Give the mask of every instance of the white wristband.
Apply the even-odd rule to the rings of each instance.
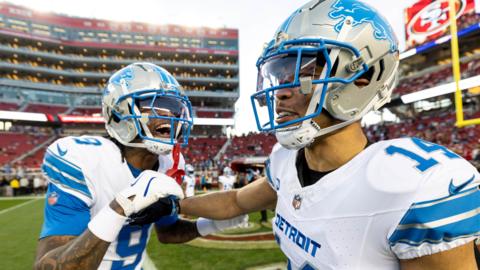
[[[201,236],[205,236],[219,231],[217,227],[215,225],[213,220],[202,218],[198,218],[196,222],[197,231],[198,231]]]
[[[120,231],[128,218],[124,216],[119,214],[112,209],[107,204],[98,214],[94,216],[88,224],[89,230],[96,236],[102,240],[107,242],[111,242],[115,241]]]

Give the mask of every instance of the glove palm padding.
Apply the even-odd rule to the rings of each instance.
[[[171,195],[175,196],[179,198],[183,198],[183,189],[177,184],[175,180],[162,173],[149,170],[145,170],[139,175],[131,185],[120,192],[116,195],[115,199],[123,209],[126,217],[128,217],[135,213],[137,213],[156,202],[158,199],[167,197]]]

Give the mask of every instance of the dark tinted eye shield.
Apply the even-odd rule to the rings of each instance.
[[[150,109],[153,115],[157,117],[166,117],[185,118],[189,118],[189,113],[188,108],[178,97],[160,96],[153,96],[151,97],[144,97],[140,98],[136,101],[136,105],[140,110],[145,109]]]
[[[266,50],[263,56],[259,58],[257,65],[258,71],[257,92],[251,96],[251,101],[257,121],[257,126],[260,131],[270,131],[277,128],[281,128],[292,124],[291,122],[277,125],[274,123],[275,113],[274,107],[276,90],[287,89],[301,88],[301,92],[305,94],[312,90],[314,85],[323,84],[322,91],[319,104],[323,104],[326,91],[330,83],[339,83],[348,84],[355,80],[368,70],[367,64],[363,64],[361,69],[348,78],[338,78],[333,75],[334,64],[330,59],[330,53],[334,48],[349,51],[353,58],[360,57],[360,52],[355,48],[346,43],[319,39],[305,39],[301,40],[288,41],[271,50]],[[260,106],[266,106],[268,109],[268,115],[269,119],[268,123],[261,125],[259,119],[259,115],[257,111],[256,102]],[[314,114],[297,119],[295,123],[301,122],[306,119],[316,117],[321,113],[322,105],[320,105]]]
[[[300,57],[296,55],[286,55],[278,56],[270,60],[260,67],[259,70],[257,84],[257,92],[270,88],[289,85],[292,89],[296,85],[301,85],[302,78],[307,78],[311,80],[319,79],[321,72],[325,65],[325,58],[320,53],[318,56],[313,54],[305,54]]]
[[[173,117],[191,120],[191,104],[187,97],[179,95],[178,93],[170,93],[170,91],[154,90],[144,90],[122,96],[118,99],[117,104],[122,102],[128,100],[130,104],[130,115],[123,115],[125,116],[117,115],[123,120],[127,119],[124,117],[132,118],[132,116],[135,118],[142,117],[133,110],[133,106],[139,109],[150,109],[152,112],[152,116],[160,118],[164,117],[169,119]],[[166,114],[159,115],[158,112],[166,112]]]
[[[173,144],[175,139],[181,135],[184,137],[184,144],[188,143],[188,136],[193,122],[191,116],[191,105],[187,97],[179,95],[178,92],[170,93],[168,91],[156,90],[145,90],[123,96],[119,98],[118,103],[119,103],[128,99],[130,112],[122,114],[115,111],[111,111],[121,120],[135,119],[135,125],[141,138],[144,139],[166,143]],[[151,120],[149,119],[157,119],[169,121],[172,128],[169,140],[147,137],[141,127],[139,122]],[[134,106],[139,110],[133,110]]]

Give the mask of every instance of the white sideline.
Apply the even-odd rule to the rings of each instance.
[[[0,215],[4,214],[19,208],[29,204],[35,202],[40,199],[42,198],[35,198],[37,199],[33,199],[20,204],[16,205],[12,207],[10,207],[0,211]]]
[[[153,262],[150,258],[148,254],[146,252],[146,254],[142,267],[142,269],[147,270],[157,270],[157,269]]]

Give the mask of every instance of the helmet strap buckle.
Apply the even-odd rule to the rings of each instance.
[[[302,77],[298,80],[300,80],[300,92],[303,94],[310,94],[312,91],[313,84],[312,83],[312,78],[310,77]]]
[[[364,57],[360,56],[354,60],[349,64],[346,66],[346,70],[351,73],[356,73],[362,68],[365,63]]]

